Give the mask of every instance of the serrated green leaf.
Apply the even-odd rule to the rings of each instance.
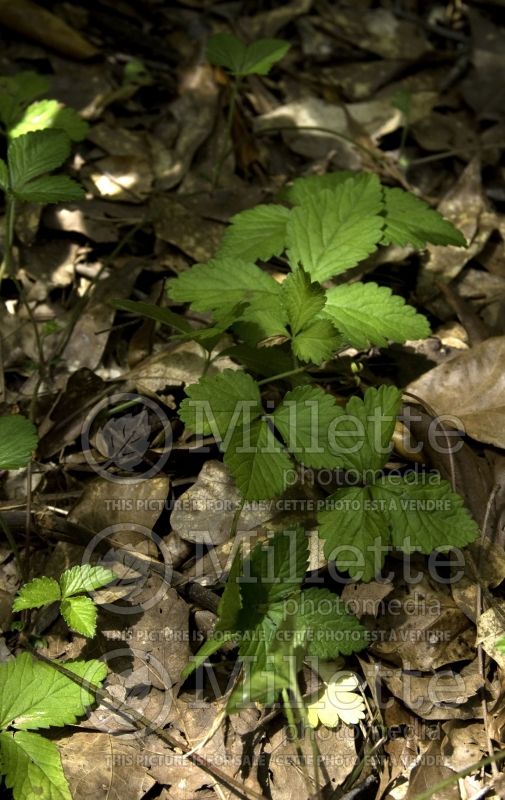
[[[335,466],[335,457],[330,450],[329,436],[332,424],[337,417],[344,415],[344,411],[336,405],[334,398],[322,389],[312,386],[302,386],[287,393],[282,402],[274,412],[274,424],[279,431],[287,447],[297,460],[308,466],[318,469]]]
[[[383,385],[378,388],[368,388],[362,399],[354,395],[346,404],[344,416],[339,419],[333,431],[331,445],[339,464],[366,478],[367,483],[371,483],[375,473],[383,467],[388,460],[391,449],[391,441],[401,405],[402,392],[394,386]]]
[[[6,787],[12,790],[14,800],[31,800],[35,798],[42,800],[72,800],[68,784],[62,766],[60,753],[55,743],[38,734],[26,731],[14,733],[0,732],[0,756]]]
[[[272,296],[259,298],[246,305],[241,313],[237,315],[237,319],[234,325],[234,329],[241,339],[248,344],[256,346],[261,345],[280,344],[289,339],[289,333],[287,329],[287,316],[277,297]]]
[[[324,319],[319,319],[308,325],[296,335],[292,342],[292,348],[297,358],[305,362],[310,362],[319,365],[330,358],[338,348],[345,346],[345,340],[336,330],[334,326],[330,320]]]
[[[4,191],[8,191],[9,187],[9,178],[7,165],[3,159],[0,159],[0,186]]]
[[[26,202],[41,203],[55,203],[82,200],[85,196],[85,192],[82,186],[70,177],[65,175],[44,175],[25,184],[21,189],[17,189],[13,191],[14,196],[19,200]]]
[[[211,434],[221,440],[225,440],[235,426],[239,426],[255,419],[262,413],[260,392],[257,384],[250,375],[242,371],[226,370],[217,375],[200,379],[198,383],[187,386],[185,390],[188,397],[182,401],[178,414],[186,426],[196,433]]]
[[[95,699],[93,694],[46,663],[34,659],[27,653],[23,653],[14,660],[0,663],[0,728],[33,729],[72,724],[83,714]],[[103,662],[92,660],[89,661],[65,662],[64,667],[98,688],[106,677],[107,667]]]
[[[291,212],[287,227],[288,257],[294,269],[299,263],[315,281],[322,282],[351,268],[374,251],[382,235],[384,220],[380,215],[382,208],[382,191],[377,176],[363,173],[355,178],[349,178],[333,190],[322,190],[309,197]]]
[[[297,625],[300,630],[307,632],[306,641],[306,655],[326,660],[332,660],[341,655],[348,655],[361,650],[367,645],[365,636],[366,630],[355,617],[346,612],[344,603],[335,594],[324,588],[310,588],[301,592],[297,620]]]
[[[263,298],[268,300],[270,296],[279,297],[280,287],[269,275],[254,264],[236,259],[222,258],[193,266],[190,270],[182,273],[168,284],[167,289],[169,295],[173,300],[184,303],[189,302],[196,311],[212,311],[215,315],[241,303]]]
[[[61,166],[70,154],[70,141],[68,137],[63,131],[45,130],[26,134],[11,141],[8,148],[8,161],[12,190],[16,193],[21,192],[30,181]]]
[[[49,129],[63,130],[72,141],[78,142],[85,138],[89,127],[88,123],[72,108],[64,106],[54,99],[44,99],[31,104],[23,113],[21,118],[9,131],[9,137],[13,139],[30,132]]]
[[[0,416],[0,469],[17,469],[26,466],[31,459],[33,453],[37,446],[38,442],[37,431],[31,421],[21,415],[9,415],[5,416]]]
[[[252,209],[238,213],[230,219],[230,226],[226,229],[216,257],[237,257],[244,261],[268,260],[273,256],[279,256],[285,248],[286,240],[286,227],[290,212],[282,205],[259,205]]]
[[[84,636],[89,638],[93,637],[96,631],[97,609],[92,599],[83,595],[62,599],[60,608],[63,618],[70,629]]]
[[[375,509],[368,489],[355,487],[340,490],[327,499],[327,507],[318,513],[319,535],[324,541],[324,554],[327,559],[335,562],[341,571],[347,571],[354,580],[371,581],[380,571],[390,539],[388,521],[384,514]]]
[[[112,570],[99,566],[95,566],[88,564],[77,565],[63,572],[59,580],[61,588],[62,597],[65,598],[79,593],[92,591],[102,587],[114,580],[116,576]]]
[[[216,65],[224,67],[236,76],[243,76],[253,74],[264,75],[268,73],[273,64],[281,59],[288,50],[290,46],[288,42],[278,39],[261,39],[247,46],[236,37],[227,33],[219,33],[210,38],[207,49],[207,56],[210,62]]]
[[[238,488],[245,500],[264,500],[273,498],[281,494],[286,487],[286,479],[288,471],[292,470],[292,464],[290,459],[274,436],[268,424],[264,421],[256,421],[247,430],[240,428],[236,429],[230,438],[224,457],[224,462],[228,466]]]
[[[412,194],[397,188],[384,188],[385,214],[385,226],[382,244],[410,245],[422,249],[429,243],[437,245],[450,245],[464,247],[468,244],[463,234],[439,213],[427,205],[424,201]]]
[[[355,283],[334,287],[328,291],[326,304],[322,314],[331,320],[335,326],[342,334],[349,344],[359,348],[365,348],[371,345],[386,346],[389,340],[401,342],[411,339],[419,339],[427,337],[430,333],[429,323],[423,315],[419,314],[399,296],[393,294],[389,288],[380,286],[372,282],[366,283]]]
[[[436,484],[415,483],[410,480],[399,480],[397,476],[385,477],[371,488],[373,496],[378,502],[383,502],[392,530],[392,544],[405,552],[419,551],[428,554],[435,550],[447,550],[453,547],[464,547],[476,539],[479,534],[478,526],[465,507],[462,498],[451,490],[450,484],[445,479]]]
[[[23,106],[27,104],[46,91],[49,87],[49,83],[46,78],[34,72],[29,71],[21,72],[14,76],[4,76],[0,77],[0,119],[6,128],[9,129],[19,120],[23,112]]]
[[[289,274],[282,284],[281,293],[281,301],[286,311],[292,334],[296,335],[306,326],[313,321],[325,305],[325,291],[319,284],[311,282],[309,275],[299,268],[294,272]]]
[[[324,189],[332,190],[336,188],[349,178],[355,178],[360,174],[356,172],[348,170],[343,170],[320,175],[312,175],[298,178],[294,180],[290,186],[284,188],[280,194],[280,198],[294,205],[299,205],[305,202],[309,197],[313,197],[316,193]]]
[[[18,592],[12,607],[13,611],[16,612],[26,609],[35,608],[60,600],[61,596],[60,587],[58,583],[54,578],[45,577],[36,578],[23,585]]]

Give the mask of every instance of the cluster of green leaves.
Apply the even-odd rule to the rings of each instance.
[[[419,551],[424,553],[468,544],[478,533],[477,526],[447,482],[441,479],[434,484],[405,477],[383,474],[391,449],[391,441],[401,405],[401,391],[391,386],[367,389],[363,399],[352,397],[343,409],[332,396],[317,386],[300,386],[288,392],[272,413],[266,415],[262,406],[259,386],[249,374],[226,369],[222,374],[205,378],[186,388],[187,398],[181,403],[180,416],[186,426],[197,434],[212,435],[221,443],[225,462],[245,500],[262,500],[275,497],[285,489],[285,477],[294,467],[292,459],[314,469],[340,469],[352,473],[352,488],[341,488],[327,500],[327,507],[319,512],[320,535],[325,541],[325,555],[356,577],[370,580],[382,566],[385,552],[392,546],[408,552]],[[359,553],[359,558],[349,562],[349,553]]]
[[[37,431],[32,422],[22,415],[5,415],[0,417],[0,469],[18,469],[24,467],[29,463],[38,443]]]
[[[70,629],[87,637],[93,637],[96,630],[97,609],[92,599],[84,594],[102,587],[114,580],[116,575],[110,570],[99,566],[95,567],[87,565],[77,565],[63,572],[58,581],[46,576],[35,578],[21,587],[13,604],[13,611],[18,612],[27,609],[36,608],[56,602],[60,602],[60,611],[65,621]]]
[[[284,688],[297,692],[296,677],[305,657],[313,657],[326,661],[361,650],[366,646],[366,631],[354,617],[345,611],[342,601],[327,589],[317,588],[301,589],[308,562],[308,540],[303,530],[299,529],[277,533],[264,544],[258,544],[244,560],[237,551],[218,610],[219,618],[212,635],[185,669],[181,677],[185,678],[196,668],[200,666],[227,641],[236,641],[244,670],[241,682],[230,695],[227,704],[227,712],[235,711],[251,700],[272,705]]]
[[[75,723],[95,701],[93,687],[99,688],[107,674],[106,664],[96,660],[88,661],[65,662],[64,667],[86,682],[85,686],[80,685],[48,664],[34,659],[26,652],[14,659],[0,664],[0,775],[4,776],[6,786],[13,791],[14,800],[25,800],[29,798],[54,798],[58,800],[71,800],[71,795],[62,767],[60,754],[56,743],[32,731],[53,726],[63,726]]]
[[[373,253],[379,245],[408,245],[423,249],[427,243],[465,246],[465,239],[453,225],[415,196],[397,188],[382,187],[376,175],[343,171],[295,180],[283,197],[292,207],[277,204],[261,205],[233,216],[215,258],[205,264],[198,264],[169,283],[168,292],[173,300],[190,304],[195,311],[211,312],[215,320],[235,316],[234,328],[246,344],[255,346],[289,343],[295,355],[304,362],[322,363],[339,347],[351,345],[359,348],[426,337],[430,330],[428,321],[389,289],[372,282],[343,283],[325,290],[323,283],[346,272]],[[282,284],[278,282],[256,263],[284,255],[292,272]]]

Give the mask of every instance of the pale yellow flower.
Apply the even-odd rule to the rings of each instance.
[[[365,717],[365,706],[362,696],[354,690],[360,685],[356,674],[348,671],[343,671],[334,663],[323,663],[318,666],[318,671],[324,683],[324,688],[310,698],[307,708],[308,722],[311,727],[316,728],[319,722],[330,728],[336,727],[341,721],[348,725],[355,724]]]

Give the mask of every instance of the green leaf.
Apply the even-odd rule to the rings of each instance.
[[[195,670],[202,666],[209,658],[212,655],[220,649],[221,649],[224,643],[233,639],[235,635],[230,633],[229,635],[223,635],[216,639],[212,638],[207,639],[197,652],[191,659],[181,672],[180,678],[182,682],[187,679]]]
[[[429,243],[437,245],[450,245],[462,247],[468,246],[466,240],[462,233],[440,214],[428,206],[425,202],[414,195],[397,188],[384,188],[385,213],[386,222],[382,244],[394,244],[402,246],[410,244],[416,248],[422,249]]]
[[[330,450],[329,434],[333,421],[338,417],[344,415],[344,411],[336,405],[334,398],[329,394],[320,388],[311,386],[302,386],[287,393],[279,407],[274,411],[274,424],[279,431],[289,451],[301,462],[308,466],[318,469],[335,466],[335,457]]]
[[[210,38],[207,49],[208,60],[213,64],[224,67],[236,76],[242,76],[252,74],[264,75],[268,73],[272,65],[283,57],[290,47],[289,43],[278,39],[261,39],[248,46],[231,34],[225,33],[219,33]]]
[[[234,326],[234,330],[242,340],[248,344],[256,346],[269,346],[275,344],[281,344],[289,339],[289,333],[287,329],[287,317],[277,298],[270,296],[266,298],[261,298],[245,306],[244,310],[238,316]]]
[[[419,339],[427,337],[430,333],[429,323],[423,315],[419,314],[399,296],[392,293],[389,288],[380,286],[372,282],[366,283],[355,283],[334,287],[328,291],[326,305],[322,313],[329,318],[350,344],[359,348],[365,348],[371,345],[386,346],[389,340],[401,342],[411,339]]]
[[[299,630],[307,632],[306,641],[306,655],[326,660],[332,660],[341,655],[348,655],[361,650],[367,645],[365,636],[366,630],[355,617],[346,612],[344,603],[335,594],[324,588],[310,588],[301,592],[297,623]]]
[[[8,131],[11,139],[37,130],[54,129],[63,130],[72,141],[78,142],[85,138],[89,128],[88,124],[75,109],[65,106],[53,99],[44,99],[31,104],[23,113],[21,119]]]
[[[295,337],[292,342],[292,348],[297,358],[305,362],[311,362],[318,365],[329,359],[334,354],[336,350],[345,346],[345,341],[342,336],[338,333],[330,320],[322,320],[320,319],[307,326],[300,332]]]
[[[368,489],[356,487],[339,490],[327,499],[326,508],[318,512],[319,535],[324,541],[324,554],[327,559],[335,562],[340,570],[347,571],[354,580],[370,581],[380,572],[390,540],[390,536],[387,517],[374,508]]]
[[[286,238],[286,227],[290,212],[282,205],[259,205],[252,209],[241,212],[232,217],[230,221],[231,225],[226,229],[218,251],[217,257],[237,257],[244,261],[268,260],[273,256],[279,256],[285,248]]]
[[[309,197],[291,212],[287,227],[288,255],[293,268],[299,263],[313,279],[321,282],[348,270],[373,252],[382,235],[384,220],[380,215],[382,208],[382,196],[380,184],[376,175],[362,173],[356,178],[349,178],[334,190],[322,190]]]
[[[182,333],[197,332],[191,326],[187,320],[179,314],[175,313],[169,309],[152,304],[138,301],[124,300],[114,300],[110,302],[114,308],[128,311],[134,314],[154,320],[170,327]]]
[[[0,416],[0,469],[17,469],[26,466],[29,462],[38,443],[37,431],[33,424],[28,419],[21,415],[8,415],[6,416]]]
[[[60,587],[58,583],[54,578],[45,577],[36,578],[23,585],[18,592],[12,607],[13,611],[16,612],[26,609],[39,607],[60,600],[61,596]]]
[[[383,467],[388,460],[391,449],[391,441],[401,405],[402,393],[396,386],[383,386],[367,389],[362,399],[354,395],[345,406],[345,413],[339,420],[332,434],[331,444],[339,465],[355,471],[363,478],[369,476],[373,479],[375,473]],[[371,483],[370,477],[366,482]]]
[[[39,203],[53,203],[82,200],[85,196],[85,192],[82,186],[70,177],[65,175],[56,175],[54,176],[44,175],[25,184],[19,189],[13,190],[14,196],[21,201]]]
[[[278,297],[281,288],[269,275],[254,264],[234,258],[222,258],[196,265],[169,282],[167,289],[169,296],[174,300],[180,302],[189,302],[195,310],[222,313],[224,309],[259,298],[269,299],[269,296]]]
[[[297,334],[315,318],[323,308],[325,304],[325,291],[318,283],[311,283],[309,275],[299,268],[294,272],[289,274],[282,284],[281,299],[287,314],[290,327],[293,335]]]
[[[302,177],[295,179],[290,186],[284,188],[280,194],[280,198],[294,205],[300,205],[323,189],[327,189],[332,190],[338,187],[349,178],[356,179],[360,173],[348,170],[343,170],[320,175],[314,175]]]
[[[0,733],[0,748],[1,770],[5,776],[5,784],[8,789],[12,789],[14,800],[30,800],[37,798],[44,800],[72,800],[71,795],[61,762],[61,758],[57,745],[51,741],[38,734],[26,731],[21,731],[13,734],[5,732]]]
[[[97,609],[92,599],[83,595],[62,599],[60,608],[62,616],[70,629],[86,637],[90,638],[94,636],[96,631]]]
[[[236,429],[230,438],[224,457],[224,462],[228,466],[238,488],[245,500],[264,500],[273,498],[281,494],[286,487],[286,478],[287,472],[292,470],[292,464],[290,459],[274,436],[268,424],[264,421],[256,421],[248,428],[244,429],[240,428]]]
[[[37,73],[29,71],[21,72],[14,76],[4,76],[0,77],[0,119],[6,128],[9,129],[19,120],[23,112],[23,106],[42,94],[49,88],[49,83],[47,79]]]
[[[6,192],[9,188],[9,178],[7,165],[3,159],[0,159],[0,187]]]
[[[28,133],[13,140],[8,146],[8,162],[10,173],[12,190],[17,193],[23,190],[28,182],[61,166],[70,154],[70,141],[68,137],[63,131],[47,130]]]
[[[410,480],[399,480],[398,476],[385,477],[370,489],[376,501],[383,501],[392,530],[392,544],[405,552],[419,551],[428,554],[435,550],[447,550],[453,547],[464,547],[476,539],[479,534],[478,526],[465,507],[462,498],[451,490],[450,484],[445,479],[436,484],[415,483]]]
[[[99,566],[93,566],[88,563],[83,565],[77,565],[63,572],[59,580],[63,599],[82,592],[89,592],[102,587],[114,580],[116,576],[112,570]]]
[[[0,728],[13,727],[19,729],[33,729],[67,725],[75,722],[95,700],[93,694],[46,663],[34,659],[27,653],[23,653],[12,660],[0,664]],[[64,667],[99,688],[106,676],[107,668],[103,662],[92,660],[88,661],[65,662]]]
[[[231,435],[233,427],[255,419],[262,413],[260,392],[258,386],[251,376],[245,372],[228,369],[217,375],[200,379],[198,383],[187,386],[185,390],[188,397],[182,401],[179,411],[179,415],[186,427],[199,434],[213,434],[218,440],[225,440],[227,435]]]

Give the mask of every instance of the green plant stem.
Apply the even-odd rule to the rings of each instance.
[[[299,367],[294,369],[265,378],[256,383],[261,386],[274,381],[297,374],[301,373],[306,371],[306,367]]]
[[[224,143],[214,171],[212,186],[213,191],[217,189],[222,168],[230,147],[232,147],[232,128],[238,94],[241,81],[240,77],[236,77],[233,82],[231,90],[228,110],[226,124],[226,135]]]
[[[4,226],[4,256],[2,264],[0,268],[0,284],[5,276],[12,276],[12,252],[14,233],[15,209],[15,199],[8,191],[6,194],[6,204]]]

